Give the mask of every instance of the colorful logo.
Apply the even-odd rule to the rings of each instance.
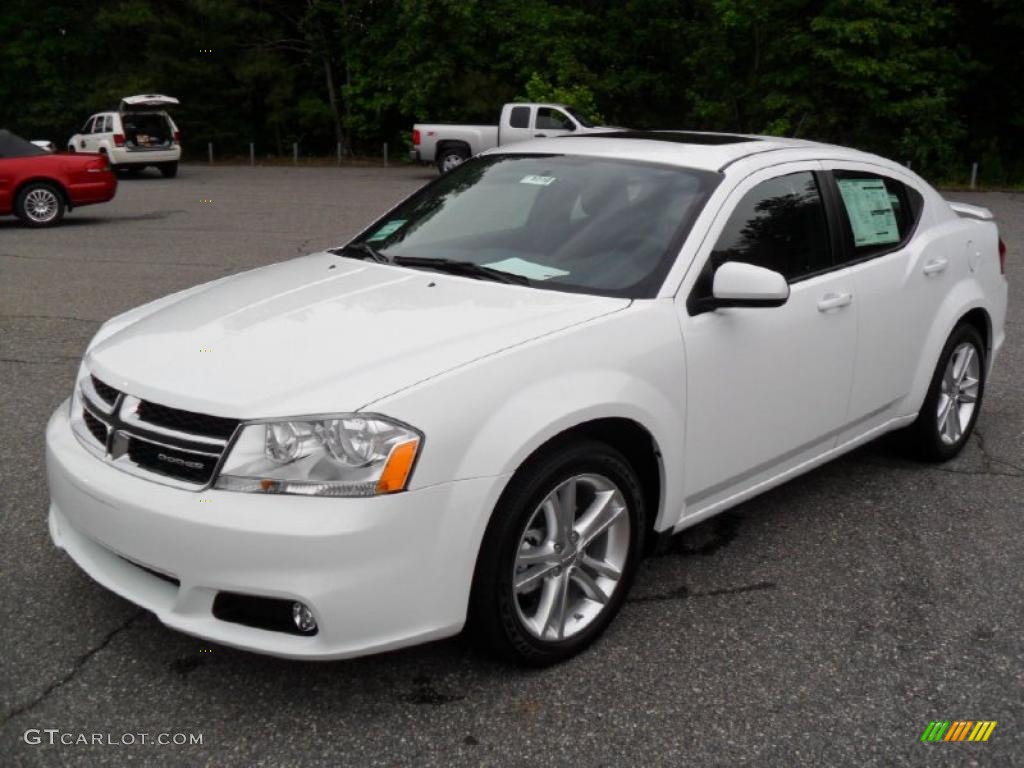
[[[920,738],[921,742],[934,742],[945,741],[959,742],[966,741],[977,742],[988,741],[998,721],[931,721],[926,728]]]

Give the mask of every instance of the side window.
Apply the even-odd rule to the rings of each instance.
[[[814,174],[810,172],[800,172],[778,177],[761,183],[746,194],[736,206],[714,248],[710,261],[714,268],[727,261],[745,262],[780,272],[790,282],[832,267],[830,242],[824,207]]]
[[[86,122],[81,130],[81,134],[86,134],[91,133],[94,121],[94,117],[90,117]]]
[[[570,131],[575,130],[575,126],[571,119],[560,110],[547,107],[540,107],[537,112],[536,123],[536,129],[559,130],[566,130]]]
[[[95,118],[92,130],[92,133],[102,133],[105,119],[103,115],[100,115]]]
[[[113,115],[107,115],[104,121],[103,132],[108,133],[113,132]]]
[[[897,249],[908,240],[919,218],[924,200],[916,190],[888,177],[866,172],[837,170],[832,173],[838,190],[845,221],[843,222],[848,260],[857,261]]]
[[[516,106],[511,109],[510,120],[510,127],[517,128],[529,128],[529,123],[530,107],[526,106]]]

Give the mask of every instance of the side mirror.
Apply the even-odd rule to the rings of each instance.
[[[775,307],[784,305],[789,297],[790,289],[785,277],[779,273],[762,267],[740,262],[725,262],[714,272],[712,290],[714,307]]]

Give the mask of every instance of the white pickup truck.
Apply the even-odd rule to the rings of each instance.
[[[415,124],[412,132],[413,146],[410,155],[414,161],[435,164],[441,173],[445,173],[471,157],[491,148],[529,139],[612,130],[607,127],[595,126],[570,107],[558,103],[506,103],[502,108],[498,125],[454,124]]]

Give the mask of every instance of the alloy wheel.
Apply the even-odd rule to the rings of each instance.
[[[975,410],[979,392],[980,378],[980,357],[974,345],[969,342],[963,342],[956,347],[949,359],[941,381],[937,409],[937,425],[940,438],[945,445],[952,445],[958,442],[970,423]]]
[[[57,216],[59,209],[59,201],[55,192],[49,188],[41,187],[30,191],[25,198],[25,215],[34,222],[42,224],[51,221]]]
[[[562,482],[543,499],[529,519],[520,538],[513,568],[513,596],[519,619],[530,634],[543,641],[560,641],[577,634],[593,623],[604,610],[621,582],[630,546],[630,517],[624,495],[615,483],[601,475],[588,473],[574,476]]]

